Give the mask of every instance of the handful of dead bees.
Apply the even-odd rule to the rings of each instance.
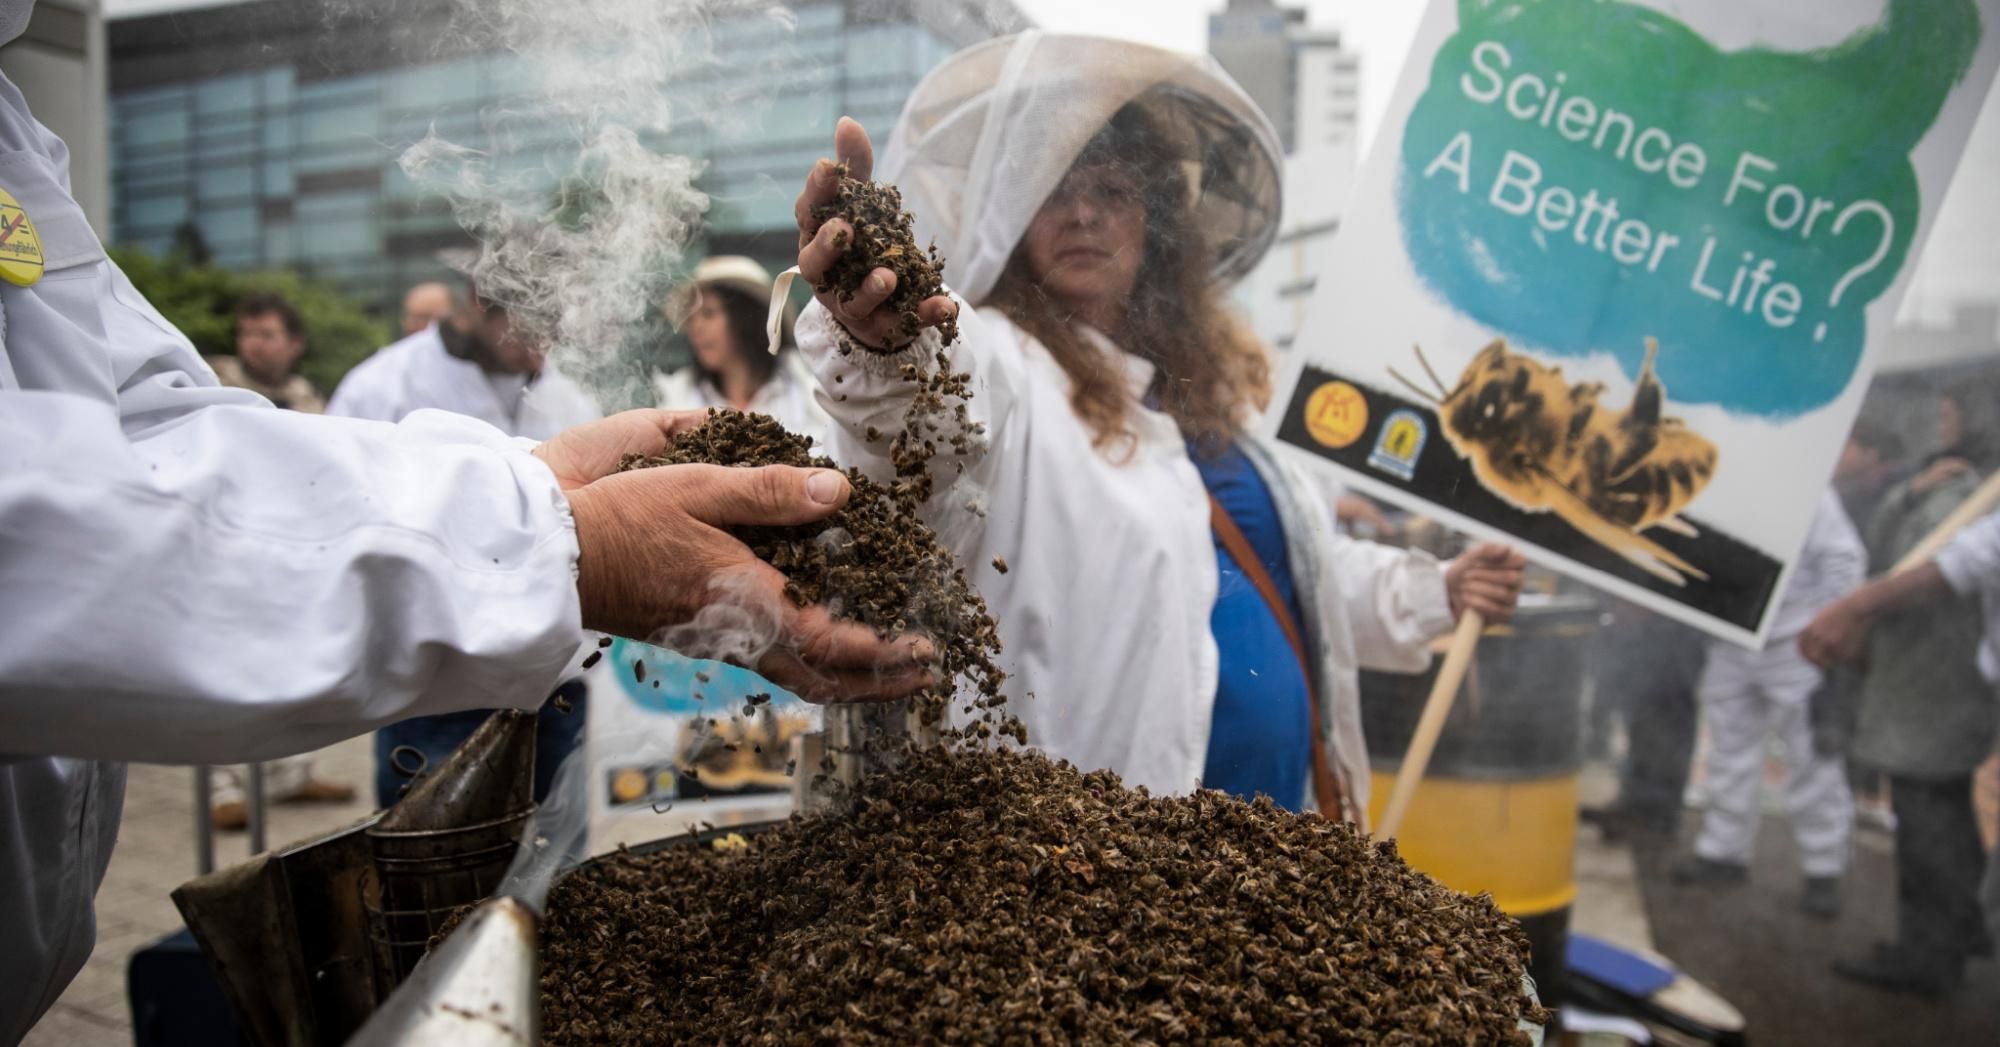
[[[747,527],[735,533],[757,556],[787,575],[787,596],[800,606],[825,604],[837,615],[873,627],[886,636],[916,632],[932,638],[941,656],[940,684],[917,700],[924,723],[939,723],[959,680],[976,692],[968,730],[981,737],[1024,734],[1019,721],[1003,714],[1000,688],[1004,675],[993,661],[1000,648],[995,626],[983,602],[933,530],[916,517],[916,501],[893,493],[857,470],[848,470],[852,491],[848,504],[828,519],[798,527]],[[829,458],[812,454],[810,439],[790,433],[768,416],[715,409],[704,424],[679,435],[662,456],[632,456],[622,464],[625,469],[700,463],[734,466],[780,465],[838,468]]]
[[[849,178],[845,164],[836,169],[840,179],[835,202],[814,208],[813,218],[822,222],[835,218],[844,219],[854,231],[854,240],[825,274],[825,282],[814,289],[820,292],[838,291],[843,301],[853,298],[874,268],[888,268],[896,274],[897,284],[886,305],[900,315],[904,333],[913,338],[922,330],[917,307],[927,298],[945,293],[943,278],[944,259],[933,244],[927,249],[919,248],[915,240],[913,215],[903,209],[900,191],[895,186]],[[943,344],[948,345],[958,338],[955,318],[939,325]]]
[[[854,811],[792,819],[726,850],[692,844],[604,858],[557,884],[543,928],[542,1023],[545,1043],[1272,1043],[1527,1044],[1522,1023],[1548,1020],[1523,987],[1528,950],[1521,930],[1486,898],[1459,895],[1403,864],[1391,844],[1371,842],[1350,827],[1207,791],[1183,798],[1154,798],[1105,772],[1085,774],[1031,752],[929,749],[865,784]]]

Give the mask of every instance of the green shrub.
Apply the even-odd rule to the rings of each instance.
[[[390,322],[370,316],[356,300],[345,297],[326,285],[283,270],[240,272],[192,262],[180,253],[164,258],[131,248],[115,248],[110,253],[138,290],[205,355],[234,354],[234,310],[239,299],[256,291],[282,294],[301,313],[306,329],[307,349],[298,371],[328,396],[348,370],[395,337]]]

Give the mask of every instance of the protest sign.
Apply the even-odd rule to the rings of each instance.
[[[1916,254],[1943,197],[1994,73],[2000,0],[1433,0],[1295,345],[1282,367],[1268,429],[1286,443],[1341,466],[1359,487],[1465,529],[1520,542],[1540,562],[1741,644],[1760,640],[1866,388]]]

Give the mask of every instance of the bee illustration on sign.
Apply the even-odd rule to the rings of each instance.
[[[1434,406],[1447,441],[1489,491],[1528,512],[1553,512],[1589,538],[1657,577],[1680,586],[1688,575],[1705,580],[1708,575],[1642,534],[1654,526],[1690,537],[1698,532],[1678,515],[1705,489],[1719,457],[1713,442],[1687,429],[1679,418],[1662,416],[1667,394],[1655,371],[1658,342],[1651,337],[1630,406],[1621,412],[1601,405],[1602,383],[1567,384],[1559,367],[1548,367],[1496,339],[1477,354],[1454,387],[1447,389],[1417,346],[1416,359],[1437,389],[1430,392],[1391,368],[1391,375]]]

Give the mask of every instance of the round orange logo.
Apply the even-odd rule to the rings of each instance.
[[[1314,440],[1331,449],[1341,449],[1356,443],[1368,425],[1368,409],[1366,399],[1356,387],[1343,381],[1330,381],[1316,388],[1307,401],[1304,417],[1307,430]]]

